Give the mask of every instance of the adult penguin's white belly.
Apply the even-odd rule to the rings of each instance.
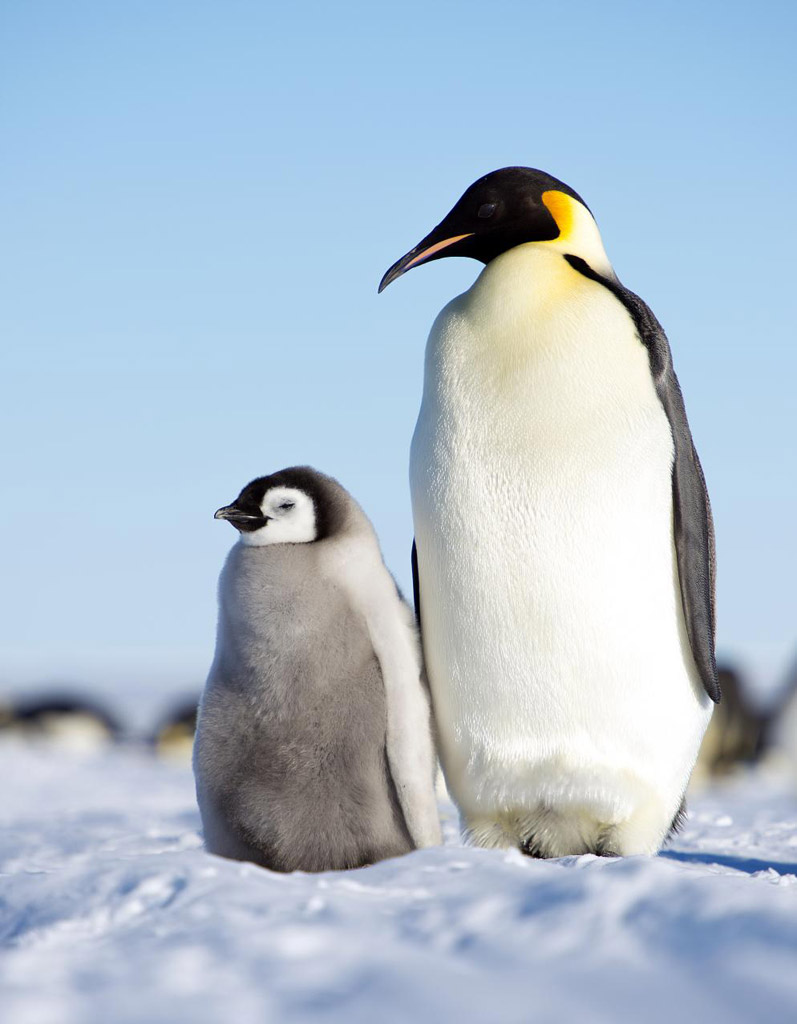
[[[607,288],[575,271],[560,255],[534,244],[514,247],[490,262],[472,288],[440,313],[428,340],[423,400],[411,450],[411,486],[419,567],[423,642],[446,778],[473,840],[483,845],[522,845],[533,835],[532,852],[552,857],[584,849],[629,854],[656,851],[677,813],[711,708],[694,662],[684,621],[673,540],[672,433],[652,380],[649,359],[628,312]]]

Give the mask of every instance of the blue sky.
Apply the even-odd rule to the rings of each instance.
[[[56,677],[112,686],[201,684],[214,646],[216,576],[234,533],[211,516],[251,478],[299,462],[334,474],[358,497],[378,528],[387,562],[407,588],[412,531],[407,482],[408,447],[419,403],[424,342],[434,314],[479,271],[471,260],[444,260],[409,275],[376,298],[383,271],[436,224],[470,182],[490,169],[517,163],[545,168],[578,189],[595,213],[620,278],[648,301],[667,330],[712,496],[719,539],[719,651],[739,660],[764,686],[776,683],[797,644],[795,526],[797,519],[795,288],[794,5],[506,3],[311,4],[138,2],[74,2],[0,5],[0,281],[3,585],[0,595],[0,689]]]

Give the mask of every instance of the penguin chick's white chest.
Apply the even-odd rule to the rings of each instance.
[[[528,243],[505,252],[487,266],[471,289],[444,308],[432,329],[427,350],[423,401],[412,444],[411,485],[419,562],[424,646],[447,780],[475,837],[486,844],[509,845],[539,808],[560,810],[584,832],[614,829],[620,853],[655,851],[677,812],[710,711],[690,650],[680,598],[672,529],[672,433],[652,380],[647,353],[624,306],[602,285],[581,275],[553,248]],[[548,855],[559,853],[553,838]],[[572,838],[561,849],[572,853]]]

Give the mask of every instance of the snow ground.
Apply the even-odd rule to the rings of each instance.
[[[349,873],[283,876],[210,856],[202,849],[190,771],[133,750],[117,749],[87,758],[9,741],[0,744],[0,776],[5,780],[0,819],[0,1005],[7,1024],[149,1024],[288,1021],[351,1022],[671,1022],[791,1022],[797,1020],[797,799],[784,785],[759,774],[693,798],[691,818],[683,836],[659,858],[530,860],[519,854],[460,847],[453,808],[443,805],[448,845]]]

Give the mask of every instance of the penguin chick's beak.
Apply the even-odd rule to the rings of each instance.
[[[269,517],[247,513],[243,511],[233,504],[219,509],[214,513],[214,518],[226,520],[238,528],[240,524],[250,524],[257,523],[264,525],[269,521]]]
[[[439,225],[417,245],[390,267],[380,282],[378,293],[382,292],[390,283],[414,267],[435,259],[450,255],[459,255],[459,253],[446,251],[451,247],[473,236],[474,232],[470,232],[446,237],[448,233],[441,229],[444,225]]]

